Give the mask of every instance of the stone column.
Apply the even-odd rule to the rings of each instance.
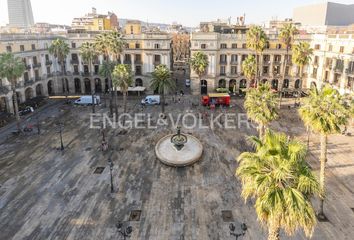
[[[131,68],[134,73],[135,71],[135,54],[131,54]]]
[[[274,76],[273,72],[274,70],[274,54],[270,54],[270,58],[269,71],[269,75],[272,79]],[[262,71],[263,71],[263,69],[259,69]]]
[[[82,58],[80,54],[78,57],[79,65],[78,63],[79,68],[78,66],[79,70],[80,73],[83,72],[83,65],[81,64],[82,62]]]
[[[231,74],[231,55],[229,52],[227,55],[227,63],[226,70],[226,74],[229,75]]]
[[[99,57],[99,61],[100,65],[103,64],[103,55],[99,55],[98,59]]]
[[[213,70],[212,72],[212,56],[210,55],[208,55],[208,63],[209,61],[208,72],[207,70],[208,74],[212,74]]]
[[[46,55],[42,54],[40,56],[40,62],[41,64],[39,76],[42,77],[41,75],[47,74],[46,73],[46,65],[45,56]]]
[[[9,113],[13,113],[14,115],[14,108],[12,92],[5,98],[6,100],[6,107]]]
[[[340,88],[339,90],[341,94],[344,94],[345,92],[347,82],[348,74],[349,63],[349,59],[345,59],[344,61],[344,65],[343,72],[340,82]]]
[[[30,57],[28,62],[30,66],[31,64],[30,73],[29,71],[30,75],[29,73],[29,78],[32,79],[34,78],[34,74],[33,63],[33,59],[31,58]]]
[[[239,75],[242,71],[242,55],[240,54],[238,54],[237,61],[238,63],[237,68],[237,72]]]

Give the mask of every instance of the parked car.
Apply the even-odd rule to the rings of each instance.
[[[160,103],[160,96],[158,95],[150,95],[146,96],[143,100],[142,98],[141,104],[144,105],[159,105]]]
[[[190,79],[186,79],[185,81],[185,85],[186,87],[190,87],[191,84],[191,80]]]
[[[34,112],[34,108],[30,106],[25,107],[22,111],[21,109],[19,112],[19,115],[22,116],[26,115],[30,113]]]
[[[94,98],[94,102],[91,95],[86,95],[88,96],[82,96],[78,99],[74,101],[74,104],[79,105],[90,105],[94,104],[96,105],[100,104],[100,96],[95,95]]]

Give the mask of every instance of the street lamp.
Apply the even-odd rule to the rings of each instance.
[[[60,146],[61,144],[60,150],[62,150],[63,152],[64,148],[62,136],[62,129],[64,125],[62,123],[58,123],[60,138]]]
[[[112,172],[114,164],[113,163],[111,159],[108,160],[110,169],[110,175],[111,189],[111,193],[115,192],[114,191],[113,183],[113,179]]]
[[[124,223],[118,222],[116,225],[117,228],[119,233],[121,234],[122,237],[123,235],[123,239],[126,240],[127,237],[131,237],[131,234],[133,230],[131,226],[124,227],[123,224]]]
[[[247,225],[244,223],[241,224],[241,228],[242,232],[240,233],[235,233],[236,228],[234,224],[232,222],[229,226],[230,231],[230,235],[233,236],[237,237],[236,238],[236,240],[238,240],[239,237],[244,236],[247,230]]]

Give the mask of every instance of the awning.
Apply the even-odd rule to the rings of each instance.
[[[128,92],[142,92],[146,90],[146,87],[138,86],[136,87],[130,87],[128,88]],[[120,88],[118,86],[117,91],[121,92]]]

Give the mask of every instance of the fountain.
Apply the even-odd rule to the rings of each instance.
[[[158,159],[165,164],[171,166],[178,167],[182,167],[194,164],[197,161],[201,158],[203,147],[200,141],[195,137],[191,135],[187,134],[182,134],[180,126],[177,129],[177,134],[172,134],[165,136],[159,140],[155,147],[155,151]]]

